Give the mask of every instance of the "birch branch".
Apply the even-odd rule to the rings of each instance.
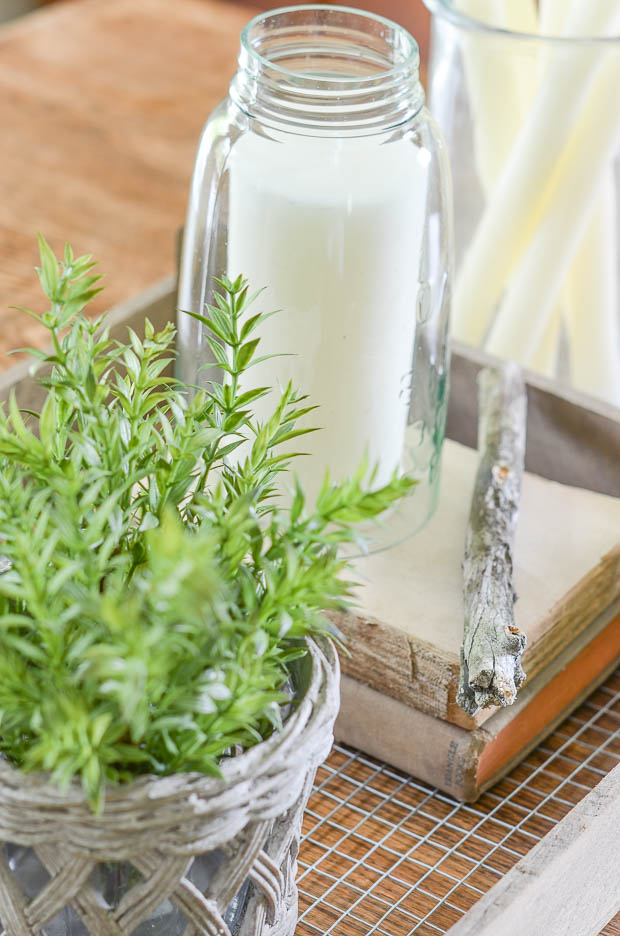
[[[510,361],[498,369],[484,369],[479,376],[479,449],[481,457],[476,478],[467,532],[463,564],[465,616],[458,703],[470,715],[490,705],[512,705],[525,676],[520,663],[527,638],[515,627],[512,549],[519,507],[525,450],[526,422],[526,391],[520,368]]]

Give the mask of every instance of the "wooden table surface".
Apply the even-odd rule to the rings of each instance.
[[[209,113],[225,94],[236,63],[240,30],[253,11],[235,4],[205,0],[82,0],[54,5],[0,28],[0,345],[0,369],[5,369],[16,359],[5,356],[8,349],[25,345],[40,345],[45,340],[34,321],[8,307],[15,304],[41,310],[43,301],[33,268],[37,260],[36,233],[41,231],[57,251],[69,239],[77,252],[94,254],[110,284],[96,302],[99,310],[130,297],[173,271],[175,234],[184,219],[190,177],[199,135]]]

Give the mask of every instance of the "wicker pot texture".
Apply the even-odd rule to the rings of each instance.
[[[296,864],[303,812],[316,770],[330,750],[339,700],[339,670],[337,654],[329,639],[308,640],[309,653],[294,678],[298,700],[281,731],[246,752],[222,763],[222,780],[191,773],[159,778],[146,777],[106,790],[105,810],[94,817],[77,781],[64,794],[43,775],[25,775],[0,761],[0,918],[5,936],[63,936],[140,934],[230,936],[293,936],[297,920]]]

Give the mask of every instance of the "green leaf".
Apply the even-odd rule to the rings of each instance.
[[[265,631],[261,630],[257,630],[254,635],[254,646],[255,652],[258,657],[262,657],[266,653],[269,643],[269,638]]]
[[[239,410],[241,411],[234,412],[227,416],[222,425],[224,432],[229,433],[233,432],[238,429],[241,425],[246,423],[250,415],[250,412],[246,410]]]
[[[41,265],[39,272],[41,283],[46,294],[50,299],[54,299],[58,285],[58,265],[54,254],[44,237],[38,233],[38,242]]]
[[[236,363],[237,371],[240,372],[247,368],[259,344],[260,339],[255,339],[241,346],[237,352]]]
[[[56,434],[57,426],[57,410],[54,392],[50,392],[47,397],[43,406],[39,419],[39,436],[45,448],[49,451],[61,441]]]
[[[273,440],[274,445],[276,443],[280,444],[301,436],[318,431],[320,431],[319,427],[310,427],[306,428],[297,429],[282,433],[277,433]]]
[[[159,526],[159,518],[155,514],[151,513],[145,513],[139,527],[139,531],[142,532],[154,529]]]
[[[143,345],[138,336],[133,329],[129,328],[128,330],[131,344],[136,355],[139,360],[144,356],[144,349]]]
[[[230,371],[229,361],[224,347],[218,341],[211,337],[207,337],[207,342],[214,356],[215,360],[219,367],[220,367],[228,372]]]
[[[96,379],[93,372],[92,367],[89,367],[86,376],[85,385],[85,389],[87,396],[91,401],[95,399],[97,388],[97,384]]]
[[[260,313],[253,316],[245,321],[241,329],[239,337],[242,342],[261,324],[277,313],[273,311],[268,313]]]
[[[236,400],[236,406],[239,408],[243,408],[272,392],[271,387],[260,387],[252,390],[246,391],[238,396]]]
[[[252,446],[251,455],[251,463],[254,468],[258,467],[264,458],[268,448],[270,435],[268,426],[263,426],[258,433]]]

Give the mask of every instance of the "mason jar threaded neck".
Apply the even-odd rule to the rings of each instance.
[[[382,132],[403,124],[416,115],[424,103],[424,93],[419,81],[419,54],[417,44],[405,29],[381,17],[346,7],[321,4],[281,8],[263,13],[251,20],[242,32],[238,70],[230,86],[230,98],[248,116],[266,125],[294,132],[322,135],[362,135]]]

